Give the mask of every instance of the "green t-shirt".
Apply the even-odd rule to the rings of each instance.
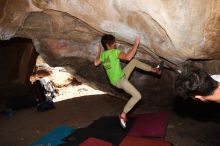
[[[119,56],[120,50],[116,49],[112,49],[102,52],[101,56],[100,57],[101,62],[105,69],[108,77],[111,83],[111,84],[116,85],[120,79],[124,76],[124,73],[121,68]]]

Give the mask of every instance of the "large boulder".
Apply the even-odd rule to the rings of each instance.
[[[119,41],[126,45],[132,44],[133,40],[137,35],[141,36],[141,40],[140,53],[148,55],[140,56],[144,60],[158,60],[159,56],[177,65],[188,59],[219,59],[219,54],[217,50],[220,46],[220,24],[220,1],[216,0],[192,0],[188,1],[174,0],[165,1],[161,0],[128,0],[124,2],[116,0],[115,1],[109,0],[82,0],[78,1],[72,0],[52,0],[48,1],[36,0],[1,0],[0,39],[4,40],[17,36],[30,38],[35,40],[35,45],[39,52],[47,58],[66,57],[74,57],[76,56],[88,59],[94,58],[94,45],[103,33],[111,33],[115,35]],[[150,56],[153,58],[148,58]]]
[[[93,61],[96,53],[95,46],[100,40],[101,36],[105,33],[109,33],[115,35],[120,45],[120,49],[127,51],[132,44],[136,36],[141,36],[141,43],[135,58],[154,65],[160,62],[161,59],[165,61],[165,66],[171,70],[177,70],[185,61],[190,59],[197,60],[219,60],[220,56],[219,50],[220,46],[220,0],[190,0],[186,1],[178,0],[128,0],[124,1],[116,0],[23,0],[0,0],[0,40],[8,40],[14,37],[22,37],[31,39],[37,52],[52,66],[64,66],[68,68],[70,72],[82,80],[102,88],[108,81],[102,68],[98,69],[93,66]],[[131,80],[144,91],[145,83],[150,87],[154,87],[149,82],[155,82],[154,77],[150,81],[149,78],[139,73],[135,73]],[[110,86],[104,86],[110,93],[114,93],[115,89]],[[171,79],[165,79],[166,82],[171,82],[173,78],[171,75]],[[216,72],[220,72],[219,68]],[[146,77],[148,80],[145,82]]]
[[[38,55],[38,54],[34,48],[32,41],[30,39],[18,38],[13,38],[13,39],[6,41],[0,41],[0,69],[1,67],[0,76],[0,100],[4,99],[9,98],[29,96],[31,91],[30,75],[32,74],[36,63],[36,59]]]

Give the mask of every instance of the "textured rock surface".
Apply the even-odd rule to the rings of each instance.
[[[104,1],[100,0],[50,0],[46,1],[38,0],[16,0],[16,2],[9,0],[1,1],[0,37],[2,40],[9,39],[16,36],[27,37],[35,40],[35,44],[38,51],[49,58],[71,56],[75,56],[75,51],[81,58],[93,59],[94,45],[99,39],[101,33],[112,33],[121,41],[125,44],[129,44],[133,42],[135,36],[140,35],[142,39],[141,50],[146,52],[140,54],[147,54],[153,57],[153,62],[159,56],[165,58],[173,63],[178,64],[188,59],[219,59],[220,55],[218,49],[220,46],[220,1],[216,0],[193,0],[187,1],[175,0],[141,0],[137,1],[133,0],[129,0],[125,2],[118,0],[113,1],[109,0]],[[140,57],[148,61],[146,55]]]
[[[38,54],[34,49],[33,43],[30,39],[14,38],[8,41],[0,41],[0,66],[1,70],[0,75],[0,96],[2,100],[2,98],[11,97],[15,97],[13,96],[19,97],[26,96],[29,91],[30,83],[30,75],[32,74],[36,61]]]
[[[1,0],[0,5],[0,40],[7,40],[16,37],[23,37],[32,39],[35,48],[40,55],[52,66],[65,66],[69,68],[71,73],[79,77],[83,81],[94,83],[101,86],[108,82],[102,69],[98,70],[94,67],[92,61],[94,58],[95,50],[94,46],[99,41],[103,33],[109,33],[114,34],[121,45],[120,48],[126,51],[131,45],[136,36],[141,36],[141,44],[135,57],[140,60],[154,64],[158,63],[163,58],[166,62],[167,69],[176,69],[188,59],[213,59],[218,60],[220,57],[219,47],[220,47],[220,0],[190,0],[186,1],[178,0],[126,0],[126,2],[119,0],[46,0]],[[144,77],[137,72],[136,84],[140,84]],[[110,92],[113,92],[111,87],[109,86]]]

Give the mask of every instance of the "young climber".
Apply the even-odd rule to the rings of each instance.
[[[126,128],[127,114],[135,105],[141,98],[141,94],[140,93],[128,80],[131,74],[135,68],[136,67],[145,71],[149,71],[153,72],[157,74],[161,74],[161,71],[159,67],[154,68],[150,66],[135,59],[132,59],[136,52],[139,44],[140,42],[140,37],[136,37],[135,41],[132,48],[126,53],[125,52],[121,52],[117,47],[116,49],[116,40],[114,36],[109,34],[104,34],[101,39],[101,43],[104,49],[102,53],[100,45],[97,45],[97,52],[96,57],[94,62],[95,66],[97,66],[102,63],[104,67],[111,84],[116,87],[122,89],[126,92],[132,96],[126,104],[122,112],[119,116],[120,122],[122,128]],[[120,60],[124,60],[131,61],[122,69],[120,64]]]

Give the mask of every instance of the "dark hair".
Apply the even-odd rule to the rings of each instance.
[[[108,34],[104,34],[101,39],[101,43],[105,50],[107,50],[107,44],[110,45],[112,45],[115,41],[115,37],[112,35]]]
[[[194,69],[196,70],[186,70],[182,72],[179,76],[177,76],[175,84],[175,88],[179,95],[185,99],[189,97],[195,97],[196,95],[205,96],[212,95],[218,85],[218,82],[213,79],[212,78],[210,75],[203,70],[199,69]]]

